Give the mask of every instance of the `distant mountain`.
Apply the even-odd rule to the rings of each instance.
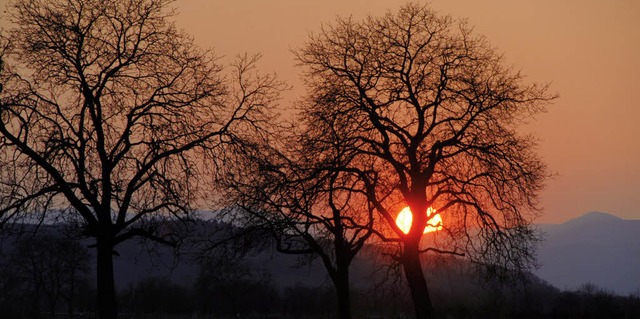
[[[539,247],[538,256],[542,267],[535,273],[541,278],[561,289],[574,289],[585,283],[592,283],[599,287],[622,295],[626,295],[640,291],[640,220],[625,220],[610,214],[599,212],[592,212],[561,224],[552,224],[540,225],[540,229],[546,233],[546,239]]]

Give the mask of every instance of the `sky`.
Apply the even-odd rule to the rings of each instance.
[[[504,54],[506,62],[521,70],[533,82],[551,83],[551,91],[560,95],[546,113],[538,116],[535,121],[522,129],[540,137],[539,151],[556,177],[548,181],[541,198],[543,213],[537,223],[560,223],[592,211],[608,212],[624,218],[640,219],[640,105],[634,93],[640,92],[640,1],[632,0],[519,0],[430,0],[429,5],[440,13],[468,19],[476,33],[485,35],[495,48]],[[284,95],[281,105],[285,107],[304,92],[291,50],[301,47],[310,32],[317,31],[323,23],[331,23],[338,16],[352,16],[358,20],[368,15],[381,15],[390,10],[396,10],[406,1],[402,0],[178,0],[175,4],[178,11],[177,25],[193,36],[200,46],[213,49],[227,62],[237,54],[259,53],[263,55],[261,71],[274,72],[294,88]],[[0,6],[4,7],[6,0],[0,0]]]
[[[529,1],[491,0],[485,1],[463,0],[433,0],[428,4],[440,13],[467,19],[477,33],[485,35],[496,49],[504,54],[506,62],[521,70],[531,81],[551,83],[551,90],[561,95],[546,112],[522,130],[539,136],[539,151],[556,177],[549,180],[541,198],[543,213],[537,223],[560,223],[592,211],[608,212],[624,218],[640,219],[640,105],[635,93],[640,91],[640,1],[630,0],[565,0],[561,1],[543,0]],[[177,24],[194,36],[198,44],[229,58],[244,52],[263,54],[261,70],[275,73],[294,87],[281,103],[284,107],[304,91],[290,50],[301,47],[310,32],[317,31],[323,23],[331,23],[338,16],[364,17],[369,14],[380,15],[400,7],[406,1],[374,0],[338,0],[316,1],[284,0],[181,0],[177,2],[178,13]]]

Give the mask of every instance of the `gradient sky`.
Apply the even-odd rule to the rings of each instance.
[[[506,61],[520,69],[534,82],[551,82],[553,92],[559,93],[561,97],[541,117],[523,129],[534,133],[541,138],[539,150],[557,177],[551,180],[542,195],[543,214],[538,223],[559,223],[591,211],[609,212],[624,218],[640,219],[640,106],[636,95],[640,90],[640,1],[632,0],[530,0],[513,1],[507,0],[431,0],[430,5],[439,12],[468,20],[477,33],[484,34],[497,49],[505,54]],[[309,33],[319,29],[322,23],[331,23],[337,15],[361,18],[368,14],[379,15],[402,6],[405,0],[336,0],[314,1],[292,0],[178,0],[176,6],[179,12],[177,23],[196,39],[197,43],[206,48],[212,48],[227,61],[235,55],[246,52],[263,54],[261,70],[275,73],[294,87],[281,103],[285,107],[304,91],[290,50],[301,46]],[[2,8],[7,0],[0,0]]]
[[[521,69],[532,81],[551,82],[552,90],[561,96],[550,108],[525,130],[533,132],[541,138],[539,151],[558,176],[550,181],[542,195],[543,215],[537,222],[559,223],[591,211],[604,211],[626,218],[640,218],[640,104],[636,95],[640,90],[640,0],[606,0],[522,1],[498,0],[485,1],[463,0],[432,0],[431,6],[442,13],[468,19],[478,33],[484,34],[499,51],[504,53],[507,62]],[[262,70],[275,72],[294,87],[283,102],[284,106],[303,91],[290,49],[300,47],[310,31],[318,30],[322,23],[330,23],[339,15],[360,18],[370,14],[378,15],[397,8],[406,1],[372,0],[331,0],[327,1],[265,0],[180,0],[178,23],[203,46],[215,48],[218,54],[230,57],[243,52],[260,52],[264,55]]]

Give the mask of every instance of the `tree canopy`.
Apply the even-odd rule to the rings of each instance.
[[[367,188],[367,198],[386,222],[380,226],[382,238],[402,243],[401,260],[413,295],[417,318],[427,317],[430,310],[428,292],[417,253],[428,251],[463,254],[480,263],[514,269],[528,269],[532,263],[536,236],[530,224],[537,211],[537,196],[548,173],[544,164],[535,151],[535,138],[518,133],[517,127],[541,111],[555,96],[548,93],[548,85],[528,84],[521,73],[509,66],[484,37],[475,35],[467,24],[439,14],[422,5],[408,4],[381,17],[369,17],[361,21],[343,17],[314,35],[297,53],[297,58],[304,71],[308,92],[308,111],[304,112],[305,123],[315,131],[316,150],[326,148],[338,140],[351,146],[345,150],[353,159],[342,170],[358,173]],[[433,216],[425,213],[430,206],[442,216],[444,229],[422,243],[423,231]],[[397,227],[394,216],[406,205],[414,212],[411,228],[407,234]]]

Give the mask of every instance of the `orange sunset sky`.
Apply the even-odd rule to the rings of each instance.
[[[430,6],[443,14],[467,18],[477,33],[484,34],[497,49],[505,54],[506,62],[522,70],[531,81],[551,82],[553,91],[561,95],[548,111],[522,130],[535,133],[541,140],[539,150],[557,177],[549,181],[542,195],[543,214],[538,223],[559,223],[591,211],[604,211],[626,218],[640,218],[640,100],[637,95],[640,91],[640,0],[538,0],[534,1],[490,0],[431,0]],[[379,15],[398,8],[405,0],[178,0],[175,5],[179,12],[177,23],[203,47],[212,48],[228,62],[237,53],[263,53],[261,70],[276,73],[294,87],[280,103],[285,107],[304,91],[290,50],[301,46],[309,33],[319,29],[322,23],[331,23],[337,15],[361,18],[368,14]],[[0,0],[2,8],[7,0]]]
[[[521,1],[499,0],[482,1],[466,0],[432,0],[430,5],[440,12],[467,18],[478,33],[484,34],[499,51],[504,52],[506,61],[521,69],[533,81],[552,82],[552,90],[561,96],[548,111],[526,128],[541,137],[540,151],[557,177],[550,181],[542,196],[543,216],[537,221],[558,223],[593,210],[609,212],[625,218],[640,218],[640,99],[636,94],[640,93],[640,0],[563,0]],[[405,0],[330,0],[326,1],[266,0],[182,0],[177,3],[180,14],[177,21],[203,46],[215,48],[218,54],[229,56],[246,51],[264,53],[263,70],[276,72],[294,87],[283,102],[283,107],[303,91],[290,49],[298,47],[304,42],[309,31],[317,30],[322,23],[332,22],[337,15],[363,17],[368,14],[379,15],[398,8]]]

